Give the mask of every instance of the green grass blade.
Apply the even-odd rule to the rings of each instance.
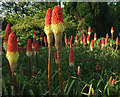
[[[67,95],[68,95],[70,91],[73,84],[74,84],[75,80],[73,80],[70,85],[66,94]]]

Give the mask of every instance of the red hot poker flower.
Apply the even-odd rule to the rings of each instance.
[[[63,23],[63,19],[62,8],[61,10],[60,6],[55,6],[53,11],[52,14],[52,24],[57,24],[61,22]]]
[[[117,36],[116,41],[116,45],[119,45],[119,40]]]
[[[74,66],[74,62],[75,62],[74,58],[75,58],[73,49],[70,50],[69,59],[69,66],[72,67]]]
[[[91,32],[91,27],[89,25],[88,32]]]
[[[78,67],[78,75],[80,78],[81,74],[81,70],[79,65]]]
[[[106,37],[105,44],[108,44],[108,39]]]
[[[32,48],[34,48],[35,44],[35,38],[33,38]]]
[[[7,51],[8,52],[14,52],[14,53],[18,52],[18,45],[16,37],[16,36],[13,32],[11,33],[10,34],[8,42]]]
[[[70,39],[70,50],[72,47],[72,39]]]
[[[91,43],[91,47],[94,47],[94,40],[92,40]]]
[[[18,45],[16,36],[13,32],[11,33],[10,34],[8,39],[8,43],[6,56],[10,64],[10,66],[12,73],[16,70],[17,65],[16,64],[19,56],[18,49]]]
[[[70,42],[70,36],[68,39],[68,42]]]
[[[44,36],[44,41],[46,47],[47,44],[47,40],[46,36]]]
[[[5,31],[4,42],[7,42],[8,40],[9,35],[12,31],[10,25],[8,23]]]
[[[27,50],[28,52],[32,52],[32,45],[31,40],[29,40],[27,46]]]
[[[108,37],[108,32],[106,35],[106,39],[108,39],[109,35]]]
[[[47,11],[45,19],[45,26],[51,25],[51,20],[52,14],[52,10],[49,8]]]
[[[94,35],[94,39],[96,42],[97,37],[96,32]]]
[[[71,35],[71,40],[73,40],[73,35]]]
[[[114,31],[112,26],[111,29],[111,33],[115,32]]]
[[[88,34],[87,38],[87,42],[89,45],[90,41],[90,36]]]
[[[83,35],[81,35],[81,39],[80,40],[81,44],[83,44]]]
[[[105,39],[103,37],[102,44],[105,44]]]
[[[39,50],[39,46],[38,39],[35,44],[35,49],[33,50],[37,53]]]
[[[100,42],[99,40],[97,43],[97,46],[99,46]]]

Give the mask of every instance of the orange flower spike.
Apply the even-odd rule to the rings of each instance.
[[[114,31],[112,26],[111,29],[111,33],[115,32]]]
[[[81,35],[81,39],[80,40],[81,44],[83,44],[83,35]]]
[[[68,39],[68,42],[70,42],[70,36]]]
[[[118,47],[119,43],[119,40],[117,36],[116,40],[116,44]]]
[[[73,35],[71,35],[71,40],[73,40]]]
[[[64,30],[63,20],[63,16],[61,7],[59,6],[55,6],[52,13],[52,28],[53,32],[55,35],[59,33],[60,34],[62,34]]]
[[[47,40],[46,36],[44,36],[44,41],[46,47],[47,44]]]
[[[91,33],[91,27],[89,25],[88,32],[89,37]]]
[[[54,55],[55,63],[58,64],[57,52],[55,49]]]
[[[10,33],[12,32],[11,28],[9,24],[8,23],[5,31],[4,40],[3,46],[6,52],[7,48],[8,38]]]
[[[112,39],[110,42],[110,46],[112,47]]]
[[[92,40],[91,42],[90,49],[92,53],[94,45],[94,40]]]
[[[103,37],[102,43],[102,47],[104,47],[105,43],[105,39]]]
[[[112,85],[112,75],[109,80],[109,85]]]
[[[112,80],[112,86],[115,82],[115,79]]]
[[[39,49],[39,46],[38,39],[35,44],[35,50],[34,48],[35,53],[38,53]]]
[[[10,64],[11,71],[14,72],[16,70],[17,64],[16,66],[19,55],[18,50],[18,45],[16,36],[13,32],[11,33],[10,34],[8,40],[7,51],[6,56]]]
[[[72,49],[72,39],[70,39],[70,49]]]
[[[97,37],[96,33],[94,33],[94,41],[96,41]]]
[[[65,40],[65,44],[67,41],[67,35],[65,33],[65,39],[64,37]]]
[[[32,55],[32,44],[30,39],[27,44],[27,50],[26,48],[27,52],[26,53],[28,57],[31,57]]]
[[[97,61],[96,67],[96,71],[99,71],[100,69],[100,67]]]
[[[50,34],[51,36],[53,34],[51,28],[51,22],[52,14],[52,10],[49,8],[46,13],[45,21],[45,25],[44,30],[47,36],[48,35]]]
[[[87,39],[87,43],[90,44],[90,36],[88,34]]]
[[[81,74],[81,70],[79,65],[78,67],[78,75],[80,78]]]
[[[75,58],[73,49],[70,50],[69,59],[69,66],[72,67],[74,66],[74,62],[75,62],[74,58]]]
[[[108,32],[106,35],[106,39],[108,39],[109,35],[108,37]]]
[[[75,41],[77,44],[78,39],[76,34]]]

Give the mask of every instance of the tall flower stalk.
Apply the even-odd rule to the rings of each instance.
[[[9,24],[8,23],[5,31],[4,40],[3,44],[4,50],[7,51],[8,38],[11,32],[12,32],[11,28]],[[10,87],[12,84],[12,74],[9,62],[7,59],[8,67],[9,77]],[[5,52],[5,53],[6,53],[7,52]]]
[[[45,19],[45,25],[44,30],[47,36],[48,46],[49,50],[48,53],[49,51],[48,64],[48,78],[49,92],[50,96],[52,96],[52,87],[51,74],[51,65],[52,61],[51,63],[52,57],[52,52],[53,38],[53,33],[51,29],[51,20],[52,14],[52,10],[49,8],[47,11]]]
[[[16,37],[16,36],[13,32],[11,33],[10,33],[8,41],[7,50],[6,56],[10,64],[11,71],[13,75],[14,80],[13,81],[13,86],[10,87],[13,87],[14,91],[14,94],[12,95],[16,96],[17,94],[17,88],[16,75],[17,61],[19,57],[18,49],[18,45]]]
[[[58,61],[58,65],[59,79],[61,94],[62,95],[64,95],[63,78],[62,71],[62,36],[64,29],[63,21],[63,17],[62,10],[60,6],[55,6],[52,13],[52,27],[51,25],[52,29],[52,30],[54,34],[56,43],[55,42],[57,53]]]

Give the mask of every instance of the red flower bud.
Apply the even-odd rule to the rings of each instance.
[[[35,44],[35,48],[34,51],[37,52],[39,51],[39,46],[38,39]]]
[[[116,45],[119,45],[119,40],[117,36],[116,41]]]
[[[106,44],[108,44],[108,38],[106,38],[105,43]]]
[[[110,42],[110,46],[112,46],[112,39]]]
[[[47,40],[46,36],[44,36],[44,41],[46,47],[47,44]]]
[[[97,37],[96,33],[94,33],[94,39],[96,42]]]
[[[73,35],[71,35],[71,40],[73,40]]]
[[[32,51],[32,45],[31,40],[29,40],[27,46],[27,51],[33,52]]]
[[[91,27],[89,25],[88,32],[91,32]]]
[[[94,40],[92,40],[91,43],[91,47],[94,47]]]
[[[4,40],[4,42],[7,42],[8,40],[9,35],[12,31],[10,25],[8,23],[5,31]]]
[[[72,47],[72,39],[70,39],[70,50]]]
[[[70,36],[68,39],[68,42],[70,42]]]
[[[105,44],[105,39],[103,37],[102,44]]]
[[[112,82],[113,85],[115,83],[115,79],[113,79]]]
[[[87,42],[89,45],[90,41],[90,36],[88,34],[87,38]]]
[[[106,39],[108,39],[109,35],[108,37],[108,32],[106,35]]]
[[[78,67],[78,75],[80,78],[81,74],[81,70],[79,65]]]

